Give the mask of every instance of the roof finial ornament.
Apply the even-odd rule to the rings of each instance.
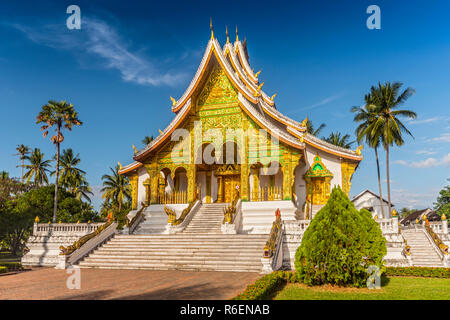
[[[239,40],[238,33],[238,28],[236,24],[236,42],[240,41]]]
[[[213,29],[212,18],[210,18],[210,23],[211,35],[211,39],[214,39],[214,33]]]
[[[229,36],[227,27],[226,25],[226,30],[227,44],[229,43]]]
[[[262,70],[258,71],[255,75],[256,78],[258,78],[258,77],[261,72],[261,71]]]
[[[277,93],[276,93],[270,98],[273,102],[274,99],[277,95]]]
[[[170,98],[172,102],[173,106],[177,105],[176,104],[176,101],[171,95]]]
[[[358,155],[361,155],[361,150],[363,149],[363,145],[359,145],[361,146],[358,146],[356,150],[355,149],[355,153]]]
[[[132,148],[134,149],[134,154],[137,154],[138,152],[137,148],[133,145],[132,144]]]
[[[303,127],[307,127],[308,117],[307,117],[302,121],[301,126]]]

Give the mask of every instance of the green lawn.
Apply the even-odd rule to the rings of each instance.
[[[274,300],[409,300],[438,300],[442,299],[446,300],[450,300],[450,279],[428,278],[404,277],[391,277],[385,280],[383,286],[379,289],[370,290],[366,288],[359,289],[355,288],[342,288],[330,286],[323,286],[311,287],[301,284],[288,284],[274,296]]]

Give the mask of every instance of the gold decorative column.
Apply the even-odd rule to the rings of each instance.
[[[132,189],[131,196],[132,194],[132,210],[136,210],[137,209],[138,199],[138,174],[131,176],[129,180],[130,180],[130,184]]]
[[[254,201],[259,201],[260,184],[259,177],[259,168],[252,168],[253,186],[251,194],[251,200]]]
[[[239,193],[242,201],[247,201],[250,199],[249,192],[249,167],[250,167],[248,159],[249,142],[249,138],[247,133],[249,126],[248,120],[245,118],[243,118],[242,123],[242,132],[240,140],[241,141],[240,152],[240,158],[241,162],[240,167],[240,188]]]
[[[292,179],[291,174],[291,156],[290,152],[285,152],[283,155],[283,164],[281,168],[283,175],[283,199],[286,200],[291,200],[292,196],[291,191],[292,191],[291,184]]]
[[[351,187],[351,182],[352,176],[354,173],[358,164],[359,163],[343,161],[341,163],[342,187],[342,191],[348,195]]]
[[[143,183],[145,190],[145,204],[148,206],[151,202],[151,178],[147,178]]]
[[[187,193],[188,191],[187,197],[188,195],[188,201],[189,203],[193,201],[194,201],[196,190],[196,167],[194,163],[193,163],[191,164],[190,164],[187,171],[188,184]]]
[[[211,173],[212,172],[208,171],[206,173],[206,203],[211,203]]]
[[[224,200],[223,195],[223,176],[219,175],[218,178],[218,189],[217,202],[219,203],[223,203]]]

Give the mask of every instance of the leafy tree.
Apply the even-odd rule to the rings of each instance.
[[[103,183],[103,187],[101,191],[106,202],[111,202],[111,204],[117,206],[119,212],[120,212],[125,201],[131,201],[131,187],[128,178],[118,173],[120,167],[117,165],[114,169],[110,168],[112,175],[106,174],[102,176]]]
[[[145,137],[142,141],[142,142],[145,146],[152,142],[154,140],[153,136],[145,136]]]
[[[308,117],[306,124],[307,132],[315,136],[319,135],[322,130],[326,127],[326,124],[324,123],[322,123],[316,130],[313,124]]]
[[[9,179],[9,173],[5,171],[0,171],[0,180],[3,180],[1,181]]]
[[[23,144],[16,146],[17,155],[16,153],[15,155],[19,156],[21,163],[19,166],[21,167],[21,180],[23,183],[24,174],[23,176],[24,161],[26,158],[26,157],[30,152],[30,148],[27,146]]]
[[[409,87],[400,93],[402,83],[398,82],[392,83],[388,82],[384,84],[379,83],[378,87],[372,86],[371,91],[372,102],[376,107],[376,116],[374,120],[370,125],[371,135],[374,141],[380,139],[386,151],[386,166],[387,182],[388,204],[389,212],[391,212],[390,178],[389,165],[389,156],[390,146],[395,145],[400,146],[404,144],[402,134],[406,133],[412,137],[412,134],[401,121],[400,117],[415,119],[418,115],[414,112],[406,109],[400,110],[396,109],[404,103],[413,95],[415,91]]]
[[[328,138],[323,137],[322,139],[332,144],[343,148],[350,149],[353,143],[354,145],[355,141],[349,141],[351,135],[347,134],[343,135],[339,132],[332,132],[329,136]]]
[[[53,216],[52,212],[54,195],[53,196],[54,186],[50,185],[32,190],[23,194],[17,199],[16,210],[23,213],[30,213],[33,219],[37,216],[39,217],[41,223],[44,223],[53,221]],[[95,221],[99,219],[98,214],[94,211],[92,206],[79,200],[72,194],[62,189],[58,189],[58,203],[57,220],[64,222],[82,222]]]
[[[327,203],[316,215],[305,232],[300,247],[296,250],[295,265],[298,276],[305,283],[309,285],[334,284],[344,286],[351,286],[362,287],[366,285],[367,269],[370,265],[382,266],[382,260],[386,253],[386,247],[385,240],[378,225],[371,217],[370,213],[366,210],[358,211],[340,187],[334,187]]]
[[[48,180],[47,173],[49,170],[51,160],[44,160],[44,153],[41,153],[40,149],[35,148],[33,152],[29,155],[25,156],[25,159],[30,163],[23,166],[28,170],[24,175],[27,185],[30,181],[34,176],[34,184],[41,187],[44,183],[48,185]]]
[[[351,112],[355,113],[354,121],[360,123],[355,132],[357,139],[358,144],[364,139],[369,147],[374,149],[376,160],[379,191],[380,198],[379,196],[380,205],[383,217],[385,217],[381,183],[380,169],[378,153],[378,149],[380,145],[381,139],[379,138],[375,138],[370,129],[371,124],[375,121],[377,114],[377,107],[373,103],[372,98],[370,93],[365,95],[365,105],[362,107],[352,107]]]
[[[440,215],[445,214],[450,220],[450,185],[447,185],[441,190],[440,191],[436,201],[434,204],[434,208]]]
[[[54,127],[56,134],[51,137],[51,141],[55,144],[57,149],[56,158],[56,174],[54,198],[53,218],[53,222],[56,222],[58,189],[60,158],[60,145],[64,140],[64,136],[62,133],[63,128],[71,131],[73,126],[81,126],[82,122],[78,118],[78,114],[75,110],[73,104],[69,104],[65,101],[58,102],[50,100],[47,104],[43,106],[36,119],[37,124],[43,123],[40,130],[45,132],[43,134],[44,138],[48,135],[48,129]]]
[[[78,154],[74,155],[73,151],[70,147],[69,149],[64,149],[60,158],[60,166],[59,185],[68,189],[71,189],[71,180],[86,173],[77,167],[81,161]],[[56,170],[51,173],[52,176],[56,174]],[[56,155],[55,158],[56,161]]]

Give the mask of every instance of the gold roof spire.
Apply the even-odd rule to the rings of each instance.
[[[238,32],[238,28],[236,24],[236,42],[239,41]]]
[[[211,39],[214,39],[214,33],[213,29],[212,18],[210,18],[210,23],[211,35]]]
[[[229,36],[227,27],[226,25],[226,30],[227,44],[229,43]]]

